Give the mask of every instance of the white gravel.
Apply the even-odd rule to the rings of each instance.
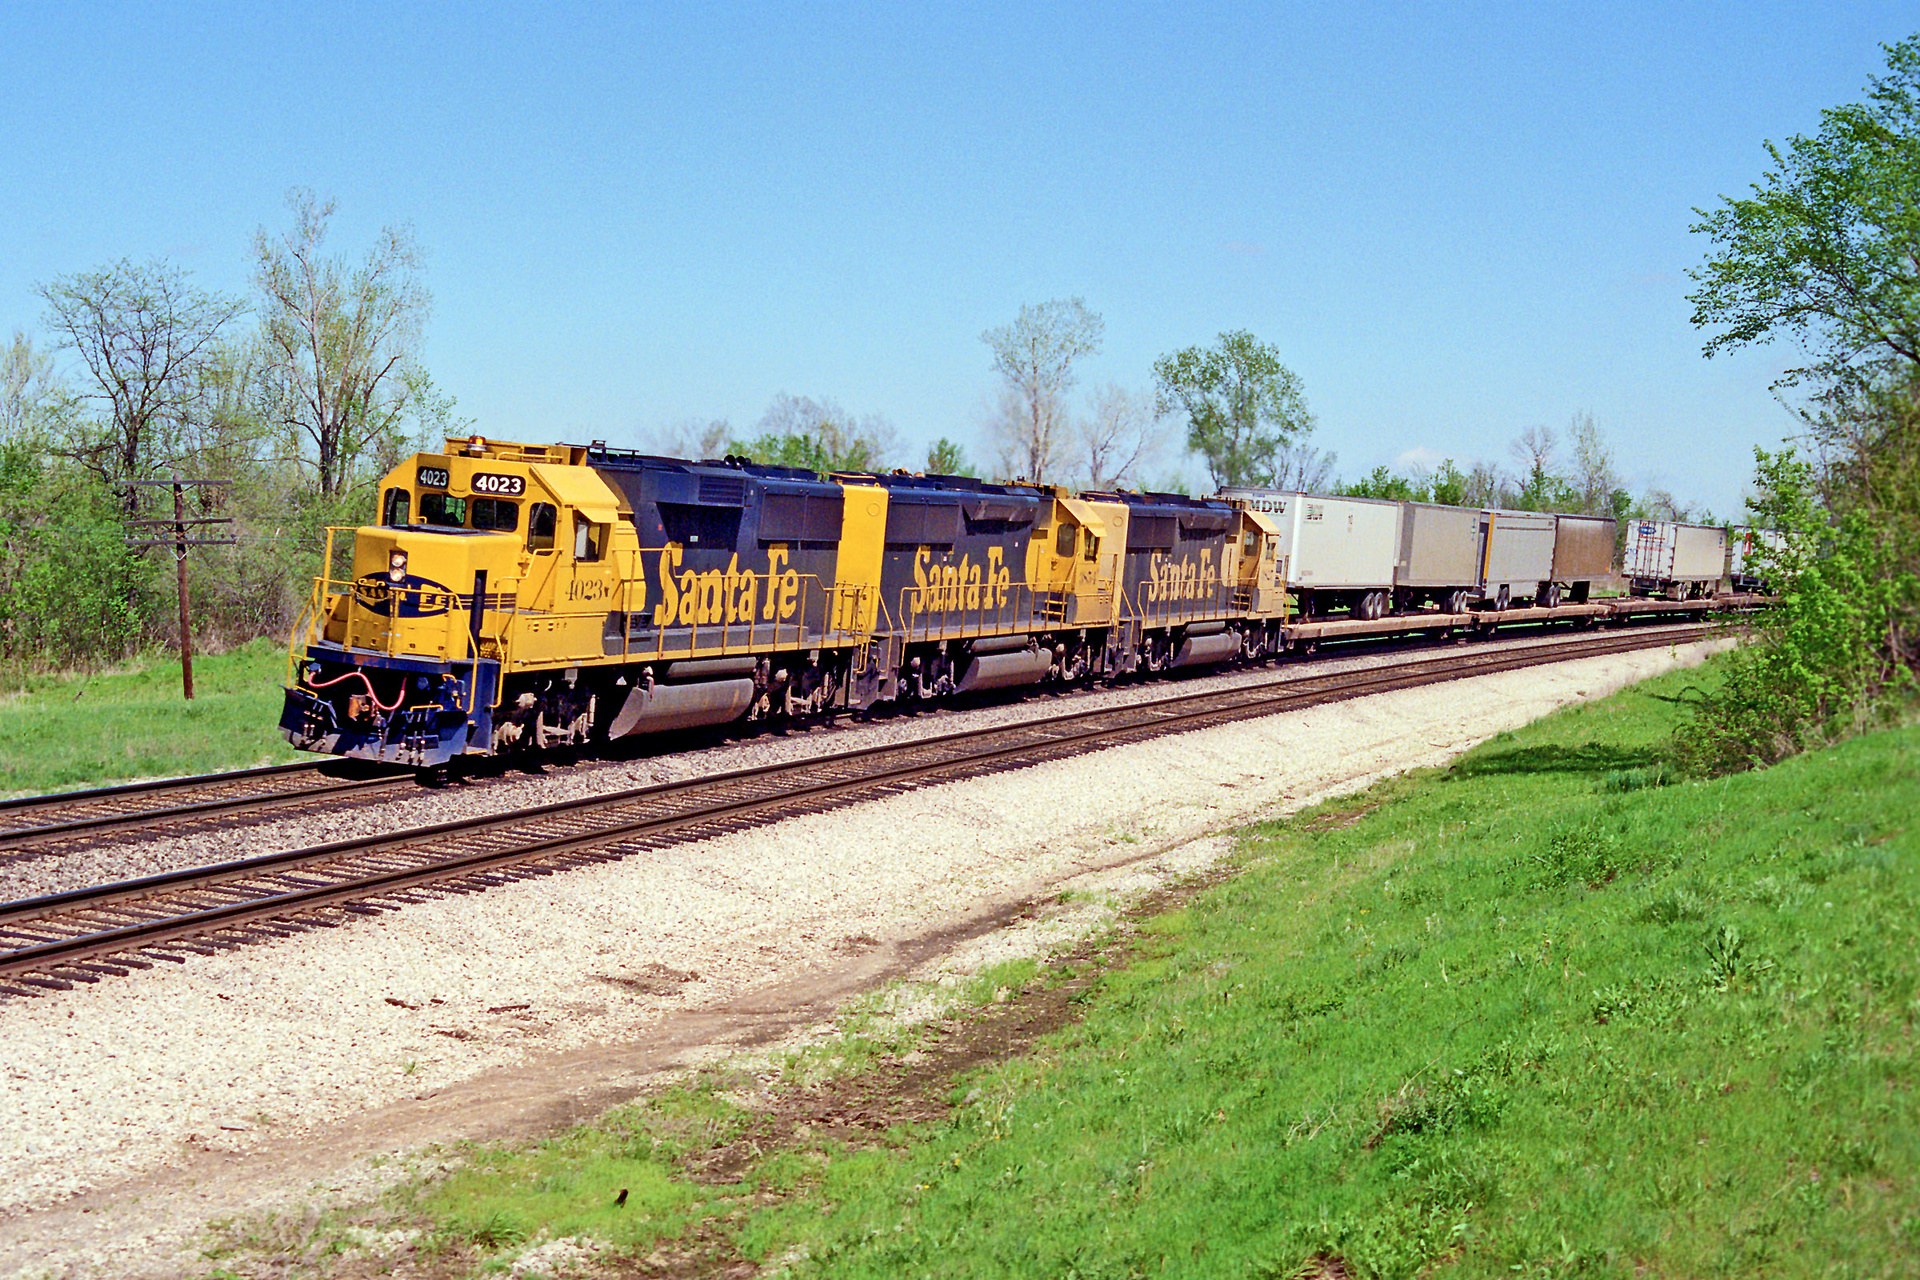
[[[484,1080],[499,1070],[556,1071],[566,1050],[644,1044],[669,1013],[720,1009],[844,962],[849,951],[910,940],[996,905],[1081,884],[1113,893],[1211,860],[1228,846],[1217,833],[1408,768],[1443,762],[1483,737],[1708,653],[1696,644],[1463,681],[1256,720],[875,801],[406,910],[0,1008],[5,1048],[0,1094],[0,1274],[75,1276],[168,1273],[170,1252],[195,1223],[160,1222],[125,1190],[165,1188],[170,1170],[204,1167],[210,1153],[270,1152],[309,1140],[332,1122]],[[888,721],[847,734],[799,736],[419,798],[354,816],[367,829],[424,825],[479,804],[491,810],[899,736],[961,727],[945,719]],[[339,836],[314,822],[288,822],[145,854],[200,863]],[[1091,926],[1098,913],[1080,903],[1010,933],[974,939],[948,970],[1043,947]],[[199,1207],[206,1217],[254,1208],[300,1189],[254,1185]],[[975,713],[988,721],[1046,712],[1044,702]],[[362,1169],[379,1145],[337,1152],[340,1170]]]

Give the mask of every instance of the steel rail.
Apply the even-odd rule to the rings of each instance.
[[[1098,747],[1379,692],[1604,654],[1694,641],[1724,628],[1708,625],[1585,637],[1569,642],[1466,655],[1454,654],[1363,671],[1300,677],[1037,719],[984,731],[965,731],[661,784],[504,814],[463,820],[262,856],[231,864],[197,868],[0,905],[0,928],[27,937],[57,930],[58,918],[96,912],[170,893],[215,892],[244,895],[244,900],[214,905],[191,903],[178,915],[0,950],[0,975],[36,986],[66,986],[57,971],[127,951],[313,912],[511,866],[516,874],[547,874],[559,867],[515,865],[663,835],[676,829],[724,827],[769,810],[803,810],[822,801],[890,789],[935,775],[973,775]],[[430,859],[421,865],[380,869],[337,883],[261,892],[235,883],[251,876],[284,876],[305,866],[421,849],[454,836],[471,838],[556,819],[698,797],[703,793],[722,797],[673,812],[640,814],[602,827],[520,839],[502,847]],[[728,798],[723,793],[744,783],[753,794]],[[829,775],[814,782],[797,781],[809,773]]]
[[[332,761],[299,761],[278,765],[263,766],[227,772],[158,779],[78,790],[16,797],[0,800],[0,813],[71,804],[139,794],[149,794],[247,779],[316,771]]]
[[[207,817],[233,811],[263,810],[312,800],[414,784],[412,772],[402,775],[336,780],[301,789],[232,795],[166,807],[107,813],[0,830],[0,851],[117,828],[147,826],[178,820]],[[178,784],[174,790],[193,784],[208,787],[245,778],[251,771],[225,775],[202,775],[196,779],[168,780]],[[300,771],[314,771],[327,762],[273,767],[285,770],[285,777]],[[38,799],[62,799],[66,797],[34,797]],[[154,791],[132,794],[160,794]]]

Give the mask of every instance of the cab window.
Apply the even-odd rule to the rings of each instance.
[[[537,502],[531,505],[528,526],[528,549],[534,551],[554,549],[557,518],[556,508],[551,504]]]
[[[473,529],[512,532],[518,528],[518,504],[509,500],[488,498],[475,498],[472,503],[471,522]]]
[[[451,527],[465,527],[466,500],[440,492],[427,492],[422,494],[420,505],[421,518],[426,524]]]
[[[1244,534],[1242,551],[1244,555],[1251,557],[1257,554],[1258,548],[1258,535],[1254,530],[1249,530]]]
[[[575,520],[574,554],[577,561],[598,561],[602,556],[606,545],[607,525],[597,524],[576,513]]]
[[[1096,536],[1089,533],[1085,541],[1083,556],[1084,560],[1090,563],[1097,561],[1100,539]]]
[[[383,502],[382,523],[389,526],[404,526],[410,522],[410,492],[403,488],[389,488],[385,493]]]
[[[1075,551],[1078,527],[1070,524],[1062,523],[1059,527],[1056,542],[1056,555],[1062,557],[1072,557]]]

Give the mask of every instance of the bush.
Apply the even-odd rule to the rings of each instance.
[[[1861,505],[1831,517],[1814,496],[1814,469],[1788,449],[1774,454],[1757,449],[1759,497],[1751,503],[1758,524],[1787,535],[1779,548],[1758,548],[1756,553],[1778,605],[1756,622],[1756,641],[1728,656],[1725,684],[1705,695],[1676,737],[1676,756],[1692,772],[1714,774],[1768,765],[1788,755],[1847,737],[1887,720],[1910,701],[1914,687],[1912,626],[1920,608],[1920,583],[1902,553],[1903,539]]]
[[[108,495],[87,476],[47,465],[27,441],[0,441],[0,660],[59,666],[85,666],[122,660],[149,640],[148,623],[160,603],[153,566],[142,562],[124,546],[122,529]]]

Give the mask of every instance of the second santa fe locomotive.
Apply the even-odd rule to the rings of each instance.
[[[308,750],[431,768],[463,754],[587,743],[635,733],[993,688],[1259,655],[1277,646],[1287,603],[1276,524],[1260,513],[1217,500],[1140,493],[1074,495],[1050,487],[904,475],[834,478],[738,461],[696,463],[592,447],[519,445],[472,437],[406,463],[383,480],[380,524],[355,531],[349,578],[332,579],[333,547],[315,593],[280,723],[290,742]]]

